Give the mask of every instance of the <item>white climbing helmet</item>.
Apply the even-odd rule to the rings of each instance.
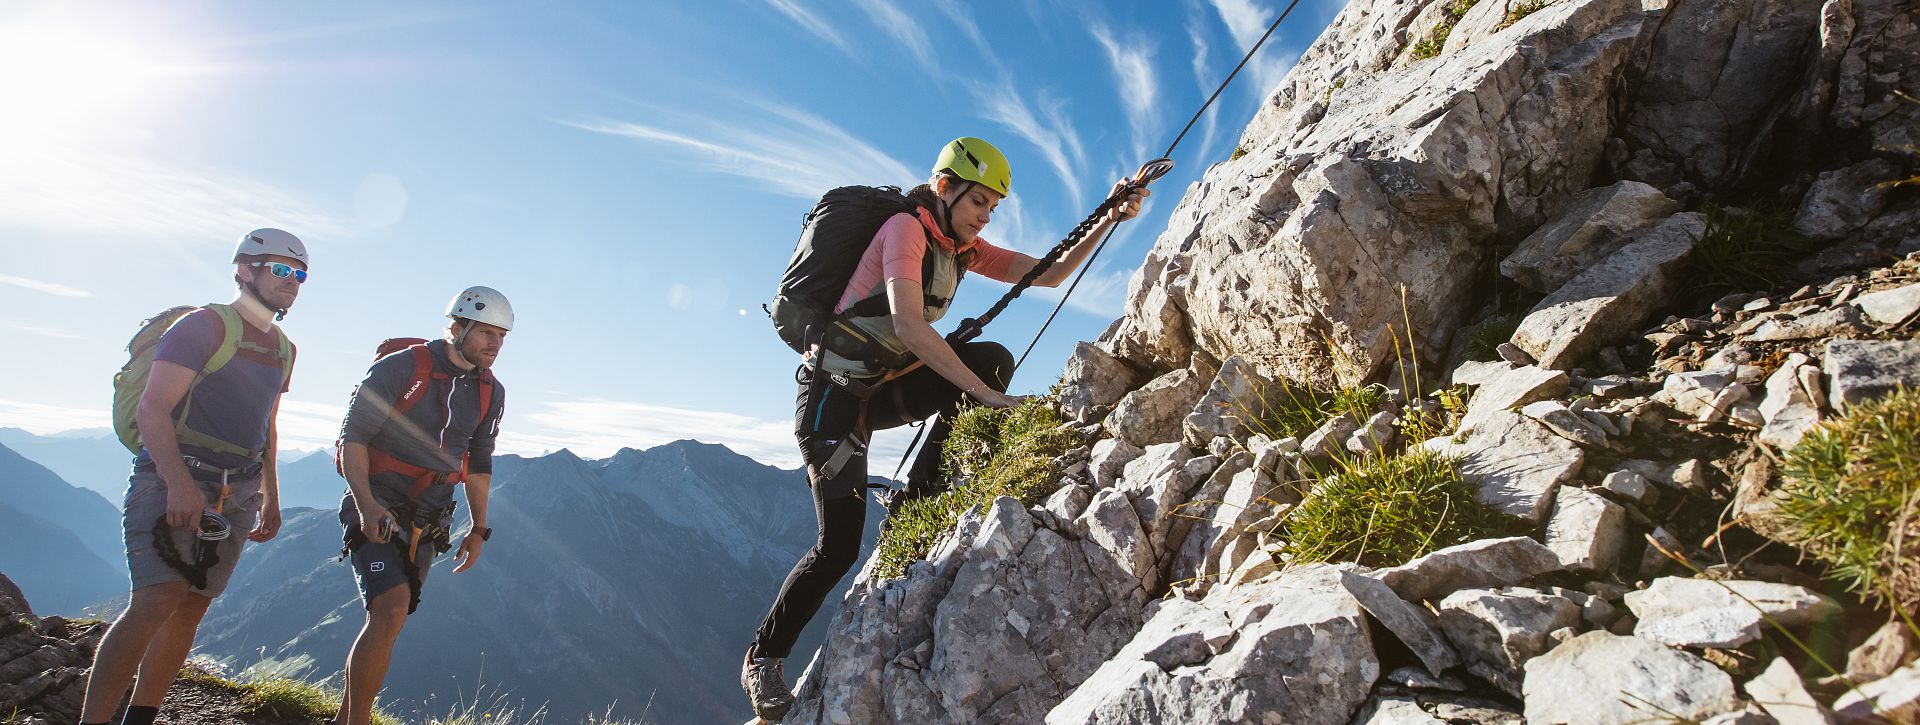
[[[449,318],[470,320],[496,326],[506,330],[512,330],[514,315],[511,305],[505,296],[495,289],[484,286],[473,286],[464,290],[451,301],[446,312]]]
[[[259,228],[241,236],[234,254],[233,263],[247,262],[249,257],[276,256],[290,258],[310,267],[310,261],[304,243],[293,234],[276,228]]]

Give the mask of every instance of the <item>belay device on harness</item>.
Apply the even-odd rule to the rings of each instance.
[[[453,505],[422,513],[415,503],[419,495],[433,485],[450,485],[463,482],[467,474],[467,457],[463,453],[460,470],[452,472],[439,471],[411,464],[370,445],[368,449],[368,478],[384,473],[398,473],[412,480],[405,501],[388,509],[406,542],[405,547],[399,547],[410,590],[409,615],[416,610],[420,601],[422,584],[418,565],[419,545],[425,541],[433,546],[432,557],[451,549],[451,533],[442,522],[453,512]],[[412,373],[399,395],[391,403],[390,419],[402,417],[442,382],[450,382],[452,376],[435,370],[433,352],[422,338],[389,338],[376,347],[376,362],[391,355],[406,354],[411,355]],[[495,392],[490,371],[482,370],[478,372],[479,424],[484,426]],[[361,527],[370,522],[360,522],[345,531],[341,558],[345,559],[367,539]],[[335,449],[337,471],[345,478],[344,454],[345,442],[344,431]]]

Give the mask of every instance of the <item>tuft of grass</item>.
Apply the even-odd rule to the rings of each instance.
[[[1280,379],[1270,388],[1255,391],[1255,401],[1229,401],[1235,413],[1252,431],[1276,440],[1287,437],[1305,437],[1333,417],[1345,413],[1358,422],[1364,422],[1385,400],[1383,391],[1375,386],[1362,386],[1337,389],[1329,392],[1321,392]]]
[[[1920,391],[1903,389],[1884,398],[1851,407],[1844,416],[1815,427],[1787,454],[1785,496],[1778,510],[1798,544],[1830,566],[1829,575],[1864,596],[1892,605],[1896,611],[1907,612],[1920,608],[1920,444]]]
[[[1462,332],[1466,337],[1466,355],[1468,360],[1483,361],[1491,361],[1499,359],[1497,351],[1498,346],[1509,341],[1517,330],[1521,320],[1520,316],[1508,313],[1497,313],[1483,318],[1467,327]]]
[[[1509,27],[1537,11],[1544,8],[1550,3],[1546,0],[1522,0],[1519,4],[1509,5],[1499,28],[1503,29]]]
[[[179,680],[238,693],[242,698],[240,707],[243,714],[293,720],[332,721],[341,697],[339,692],[290,677],[278,675],[239,679],[230,679],[219,674],[214,664],[202,661],[190,661],[179,674]],[[404,725],[401,721],[376,707],[372,719],[374,725]]]
[[[1071,422],[1057,409],[1055,396],[1036,396],[1009,410],[975,407],[963,411],[953,420],[953,431],[946,444],[947,475],[957,483],[941,494],[904,503],[890,518],[877,543],[877,575],[886,579],[903,575],[910,564],[925,557],[940,536],[954,528],[961,514],[975,505],[985,507],[1000,495],[1012,496],[1029,505],[1039,503],[1056,489],[1059,473],[1053,460],[1081,442],[1080,434],[1062,425]]]
[[[1451,31],[1478,0],[1451,0],[1443,7],[1443,17],[1425,36],[1412,47],[1411,56],[1413,60],[1421,60],[1438,56],[1444,48]]]
[[[1707,203],[1702,209],[1707,223],[1702,233],[1694,238],[1695,244],[1692,267],[1693,287],[1711,292],[1773,289],[1784,281],[1782,270],[1813,247],[1813,241],[1791,228],[1791,213],[1783,211],[1768,212],[1733,210]]]
[[[1243,146],[1236,146],[1231,153],[1229,160],[1237,160],[1245,156],[1247,152]]]
[[[1335,460],[1306,498],[1281,524],[1279,551],[1283,559],[1296,563],[1347,561],[1375,567],[1395,566],[1440,548],[1509,533],[1512,527],[1499,512],[1475,500],[1475,487],[1460,476],[1451,458],[1417,448],[1396,456],[1366,455]]]

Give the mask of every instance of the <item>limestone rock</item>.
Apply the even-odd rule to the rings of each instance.
[[[1627,516],[1624,508],[1594,493],[1572,486],[1562,486],[1557,492],[1554,510],[1547,527],[1546,543],[1568,570],[1604,573],[1610,572],[1616,567],[1627,533]]]
[[[1120,589],[1137,588],[1143,592],[1153,589],[1157,575],[1157,559],[1149,537],[1134,508],[1124,493],[1116,489],[1103,489],[1091,500],[1078,525],[1088,536],[1081,542],[1090,560],[1108,560],[1129,578],[1117,580]]]
[[[1405,600],[1415,602],[1438,598],[1462,589],[1503,587],[1522,583],[1538,575],[1561,570],[1562,566],[1551,550],[1529,537],[1510,537],[1497,539],[1485,539],[1439,550],[1400,566],[1381,570],[1378,577]]]
[[[1342,584],[1368,612],[1419,657],[1428,672],[1441,673],[1461,663],[1460,658],[1443,634],[1435,617],[1426,610],[1403,599],[1376,577],[1346,571],[1342,576]]]
[[[1133,445],[1142,447],[1181,439],[1181,423],[1204,392],[1198,377],[1190,370],[1182,368],[1154,379],[1145,386],[1122,397],[1104,423],[1106,429],[1116,437]]]
[[[1635,66],[1646,73],[1636,88],[1637,97],[1620,134],[1636,154],[1623,170],[1626,176],[1664,187],[1683,180],[1704,189],[1715,189],[1739,179],[1745,150],[1780,100],[1790,94],[1798,80],[1803,54],[1817,22],[1819,4],[1802,0],[1708,0],[1667,5],[1657,33],[1650,33],[1645,58]]]
[[[1178,585],[1195,580],[1202,571],[1216,541],[1228,532],[1231,521],[1223,522],[1219,520],[1227,491],[1234,477],[1253,466],[1253,456],[1243,451],[1229,456],[1210,474],[1173,519],[1167,535],[1164,550],[1173,553],[1172,561],[1166,563],[1165,581]]]
[[[1693,239],[1705,231],[1705,218],[1698,213],[1686,212],[1668,218],[1579,275],[1535,305],[1515,332],[1512,341],[1540,361],[1540,367],[1564,370],[1630,334],[1677,293],[1686,262],[1693,250]]]
[[[1379,672],[1363,608],[1340,584],[1340,569],[1312,564],[1244,586],[1217,588],[1202,601],[1172,600],[1158,610],[1137,636],[1045,716],[1048,724],[1157,722],[1170,724],[1264,721],[1282,712],[1290,723],[1344,723],[1366,699]],[[1221,647],[1202,646],[1207,629],[1227,624],[1239,631]]]
[[[1581,607],[1569,598],[1526,588],[1497,589],[1474,589],[1455,591],[1439,603],[1439,622],[1447,637],[1470,663],[1470,669],[1516,697],[1522,696],[1521,669],[1527,661],[1548,651],[1554,645],[1547,633],[1580,623]]]
[[[1615,725],[1673,718],[1698,719],[1740,707],[1732,679],[1727,674],[1698,657],[1641,638],[1618,636],[1604,631],[1588,632],[1525,664],[1524,697],[1528,722]],[[1584,693],[1588,696],[1570,697],[1569,693]]]
[[[1915,317],[1916,313],[1920,313],[1920,282],[1896,288],[1867,293],[1860,296],[1854,302],[1864,313],[1867,318],[1880,326],[1889,327],[1896,326]]]
[[[1635,181],[1622,181],[1609,186],[1591,189],[1577,193],[1563,203],[1553,218],[1522,241],[1500,264],[1501,272],[1521,285],[1542,293],[1552,292],[1627,243],[1633,235],[1680,210],[1680,205],[1650,185]]]
[[[1648,492],[1648,482],[1646,478],[1637,472],[1629,470],[1619,470],[1607,474],[1603,479],[1601,488],[1621,498],[1631,502],[1638,502],[1645,498]]]
[[[1347,436],[1343,444],[1346,450],[1353,453],[1369,453],[1392,450],[1397,441],[1398,432],[1393,423],[1397,416],[1393,412],[1382,411],[1376,413]]]
[[[1607,98],[1643,25],[1638,3],[1625,0],[1569,0],[1549,5],[1493,42],[1477,43],[1429,62],[1395,65],[1411,22],[1432,3],[1350,5],[1304,56],[1242,136],[1243,157],[1218,165],[1192,186],[1129,288],[1125,322],[1117,335],[1124,358],[1169,369],[1185,343],[1223,359],[1231,354],[1262,350],[1257,365],[1274,375],[1319,386],[1360,384],[1395,358],[1392,329],[1404,330],[1409,315],[1420,357],[1441,360],[1448,338],[1464,319],[1487,254],[1485,240],[1497,232],[1523,237],[1560,200],[1587,187],[1608,131]],[[1402,286],[1421,296],[1403,314]],[[1346,78],[1344,87],[1324,101],[1334,76]]]
[[[1323,464],[1345,451],[1345,441],[1359,430],[1359,425],[1348,413],[1341,413],[1328,419],[1301,441],[1301,453],[1305,458]]]
[[[1803,353],[1793,353],[1765,382],[1765,397],[1757,409],[1766,422],[1758,437],[1761,442],[1785,451],[1794,447],[1809,429],[1820,422],[1819,390],[1809,391],[1803,385],[1803,381],[1809,379],[1818,384],[1817,368],[1808,364],[1809,360]]]
[[[1833,709],[1843,722],[1875,722],[1904,723],[1920,721],[1920,661],[1901,668],[1880,679],[1862,685],[1838,698],[1833,704]]]
[[[1884,677],[1902,665],[1920,659],[1920,639],[1898,619],[1889,621],[1874,632],[1867,641],[1849,653],[1847,661],[1847,674],[1857,681],[1865,681]]]
[[[1661,391],[1654,396],[1655,400],[1666,403],[1682,413],[1697,418],[1705,415],[1714,408],[1715,403],[1723,391],[1735,384],[1736,369],[1731,368],[1669,374],[1663,382]]]
[[[1502,412],[1491,415],[1485,424],[1469,435],[1464,443],[1455,443],[1449,438],[1435,438],[1420,444],[1429,451],[1459,459],[1456,466],[1461,476],[1478,487],[1477,499],[1512,517],[1538,523],[1545,522],[1557,487],[1577,474],[1585,456],[1576,445],[1529,418],[1513,413]]]
[[[1920,387],[1920,340],[1835,340],[1827,341],[1823,358],[1823,370],[1827,377],[1831,408],[1843,410],[1849,405],[1889,394],[1903,385],[1909,388]]]
[[[1865,225],[1885,207],[1888,190],[1881,182],[1900,177],[1898,165],[1884,159],[1872,159],[1858,164],[1820,174],[1805,196],[1793,222],[1796,230],[1816,240],[1836,241]]]
[[[1090,456],[1089,467],[1094,485],[1101,488],[1112,488],[1121,478],[1127,466],[1144,454],[1144,449],[1116,438],[1106,438],[1095,443]]]
[[[1460,431],[1470,433],[1493,416],[1533,402],[1557,397],[1569,389],[1569,379],[1564,372],[1529,366],[1516,366],[1503,362],[1466,362],[1453,372],[1453,384],[1476,388],[1466,414],[1457,426]]]
[[[1446,725],[1447,721],[1436,718],[1421,707],[1417,699],[1403,696],[1375,696],[1361,711],[1354,721],[1359,725]]]
[[[1119,401],[1132,387],[1134,373],[1126,364],[1096,345],[1079,342],[1066,364],[1059,395],[1061,408],[1075,420],[1084,423],[1094,422],[1102,412]]]
[[[1522,408],[1521,413],[1543,424],[1562,437],[1587,447],[1605,447],[1607,440],[1606,433],[1584,417],[1570,410],[1563,402],[1549,400],[1530,403]]]
[[[1678,646],[1733,648],[1758,639],[1764,615],[1788,627],[1813,623],[1839,613],[1839,605],[1822,595],[1800,586],[1760,581],[1714,581],[1665,577],[1655,580],[1648,589],[1627,593],[1625,602],[1638,619],[1634,636]]]
[[[1191,412],[1183,419],[1184,440],[1196,447],[1219,436],[1239,440],[1249,433],[1248,422],[1266,414],[1269,396],[1279,396],[1279,384],[1264,377],[1240,356],[1236,355],[1226,359]]]
[[[1832,713],[1808,693],[1798,672],[1783,658],[1775,658],[1765,670],[1746,684],[1745,689],[1749,697],[1781,725],[1831,725],[1834,721]]]
[[[1774,342],[1826,338],[1858,332],[1865,329],[1859,309],[1851,305],[1842,305],[1788,320],[1770,320],[1756,327],[1745,339],[1754,342]]]

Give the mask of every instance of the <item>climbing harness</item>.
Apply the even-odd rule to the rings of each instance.
[[[1085,233],[1106,213],[1134,190],[1143,187],[1170,172],[1173,167],[1172,154],[1190,130],[1296,7],[1300,0],[1292,0],[1184,126],[1160,157],[1144,165],[1131,182],[1119,188],[1041,259],[1029,273],[979,318],[967,318],[946,338],[952,345],[974,340],[989,323],[1056,261],[1080,242]],[[1114,232],[1117,224],[1109,228],[1084,262],[1054,308],[1015,363],[1014,372],[1019,369],[1094,263]],[[892,477],[896,480],[924,436],[927,427],[922,426],[906,450]]]
[[[451,531],[444,523],[452,514],[457,504],[451,503],[444,507],[428,511],[422,516],[413,500],[388,508],[390,518],[400,524],[389,538],[404,538],[405,546],[396,545],[409,588],[408,614],[415,613],[420,602],[423,581],[419,566],[420,544],[425,542],[433,547],[429,560],[452,549]],[[362,545],[369,542],[361,526],[365,521],[346,528],[343,538],[343,546],[339,560],[345,560]]]
[[[215,503],[202,511],[194,531],[193,558],[189,561],[181,555],[174,541],[165,514],[157,517],[152,528],[154,546],[162,561],[179,573],[195,589],[205,590],[207,586],[207,572],[220,563],[218,545],[232,536],[232,524],[223,514],[231,493],[230,479],[238,474],[243,478],[261,470],[258,464],[235,468],[218,467],[191,456],[183,456],[183,462],[192,471],[219,476],[220,492]]]

